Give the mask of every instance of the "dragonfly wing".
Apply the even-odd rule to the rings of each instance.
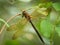
[[[22,30],[25,26],[27,24],[27,20],[24,18],[23,18],[16,23],[11,25],[7,30],[7,31],[16,30]]]
[[[37,8],[39,9],[35,9],[31,14],[31,15],[32,18],[31,18],[34,22],[34,19],[37,23],[37,20],[44,19],[48,16],[51,10],[51,8]]]
[[[21,37],[25,34],[27,33],[24,31],[17,30],[14,34],[13,33],[12,39],[18,39],[16,38]]]

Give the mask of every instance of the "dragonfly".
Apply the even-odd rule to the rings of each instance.
[[[17,27],[21,27],[22,28],[27,22],[24,21],[27,20],[30,23],[34,30],[34,29],[37,35],[37,34],[41,41],[42,41],[43,45],[45,43],[40,33],[38,32],[38,29],[35,26],[34,24],[33,21],[37,21],[37,20],[40,20],[41,18],[45,18],[48,15],[49,12],[48,12],[50,9],[49,10],[48,9],[42,8],[41,9],[37,9],[33,11],[33,13],[32,14],[30,14],[25,10],[22,11],[22,17],[23,18],[22,21],[18,22],[19,23],[18,25],[21,24],[20,26]],[[13,24],[10,28],[13,28],[15,30],[19,28],[15,28],[17,26]],[[36,14],[36,11],[38,10],[39,13],[39,10],[42,10],[42,11],[40,11],[40,14],[38,13]],[[15,33],[13,37],[15,36]],[[18,31],[16,33],[18,33]],[[21,14],[18,14],[21,15]],[[26,19],[24,20],[24,19]],[[44,9],[44,10],[43,9]],[[48,10],[48,11],[47,10]],[[23,17],[24,17],[24,18]],[[9,28],[8,28],[9,29]],[[15,29],[14,28],[15,28]],[[10,29],[11,30],[11,29]]]
[[[31,18],[27,12],[25,11],[22,12],[22,13],[24,17],[28,20],[34,29],[38,36],[41,40],[43,42],[44,44],[44,42],[41,36],[38,31],[34,25],[31,20]]]

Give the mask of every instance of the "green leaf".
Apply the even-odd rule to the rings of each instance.
[[[60,36],[60,22],[57,24],[56,25],[55,29],[58,35]]]
[[[19,45],[19,41],[15,40],[7,40],[5,43],[5,45]]]
[[[39,6],[40,7],[50,8],[52,6],[52,2],[47,2],[45,3],[40,3]]]
[[[60,11],[60,3],[53,3],[53,7],[54,7],[56,11]]]
[[[57,23],[57,20],[59,16],[58,12],[53,9],[50,13],[50,20],[53,24]]]
[[[60,37],[60,27],[56,27],[56,29],[55,27],[56,31]]]
[[[51,33],[53,29],[53,26],[50,21],[46,20],[42,20],[40,26],[40,30],[43,35],[44,36],[48,38],[51,36]]]
[[[9,26],[6,21],[0,18],[0,21],[4,22],[7,27],[9,27]]]

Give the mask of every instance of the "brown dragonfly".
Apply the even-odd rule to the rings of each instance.
[[[33,22],[34,21],[37,22],[37,20],[44,19],[49,14],[50,9],[40,8],[33,11],[33,13],[32,14],[30,14],[28,12],[24,10],[24,11],[22,11],[22,18],[25,17],[25,20],[23,18],[22,21],[19,22],[21,24],[20,26],[17,27],[21,27],[22,29],[23,25],[25,25],[27,23],[24,21],[27,20],[31,25],[37,34],[38,36],[43,43],[45,43],[42,37],[35,26]],[[13,25],[10,28],[13,28],[15,31],[17,28],[15,28],[16,27],[16,25]],[[41,12],[39,13],[39,11]],[[13,36],[15,36],[15,34]],[[18,33],[18,32],[15,32]],[[38,11],[36,12],[36,11]],[[22,25],[22,26],[21,25]],[[9,29],[9,28],[8,28]],[[15,29],[14,28],[15,28]],[[11,29],[10,29],[11,30]]]
[[[27,12],[25,11],[22,12],[22,13],[24,17],[28,20],[34,29],[38,36],[41,40],[43,42],[44,44],[44,42],[41,36],[38,31],[34,25],[31,20],[31,18]]]

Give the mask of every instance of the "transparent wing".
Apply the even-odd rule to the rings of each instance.
[[[23,18],[17,22],[16,23],[11,25],[7,30],[8,31],[10,31],[15,30],[13,31],[18,30],[22,30],[25,26],[27,24],[27,20],[24,18]]]
[[[24,29],[26,25],[28,22],[25,18],[23,18],[17,22],[15,22],[17,23],[12,25],[6,30],[9,31],[14,31],[12,38],[13,39],[18,39],[16,38],[21,37],[27,32],[25,31],[24,30]]]
[[[21,37],[25,34],[26,34],[26,32],[22,30],[20,30],[22,31],[18,30],[13,34],[12,39],[18,39],[16,38]]]

